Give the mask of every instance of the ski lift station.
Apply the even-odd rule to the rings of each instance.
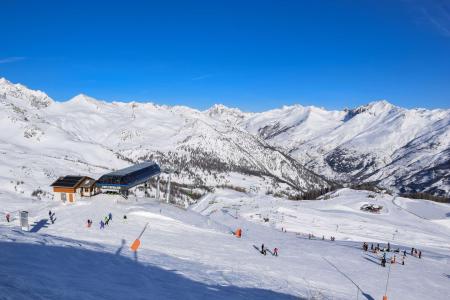
[[[127,197],[129,189],[142,184],[146,184],[152,178],[156,176],[158,177],[158,198],[159,196],[159,176],[161,172],[159,165],[154,162],[147,161],[122,169],[108,173],[100,177],[97,181],[87,176],[66,176],[58,178],[55,182],[51,184],[56,199],[65,202],[73,202],[80,197],[88,197],[93,196],[99,193],[119,193]]]
[[[106,174],[100,177],[95,185],[100,188],[101,192],[105,193],[109,192],[120,193],[127,196],[129,189],[138,185],[148,182],[152,177],[157,176],[161,173],[160,167],[154,162],[147,161],[142,163],[138,164],[122,169]]]

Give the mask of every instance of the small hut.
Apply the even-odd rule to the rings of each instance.
[[[50,185],[53,187],[53,191],[57,200],[64,202],[75,202],[77,198],[84,197],[89,197],[94,195],[99,191],[95,186],[95,180],[89,177],[85,176],[70,176],[59,177],[55,182]]]

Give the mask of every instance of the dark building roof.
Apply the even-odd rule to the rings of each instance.
[[[75,187],[86,177],[82,176],[76,176],[68,175],[70,176],[66,176],[58,178],[55,182],[50,185],[50,186],[55,187]]]
[[[119,170],[106,174],[100,177],[97,182],[96,185],[100,187],[116,186],[122,189],[128,189],[135,186],[147,181],[151,178],[160,174],[161,172],[159,165],[154,162],[149,161],[138,164]]]
[[[118,176],[123,176],[149,167],[154,165],[158,165],[155,162],[147,161],[146,162],[140,163],[129,167],[105,174],[105,175]]]

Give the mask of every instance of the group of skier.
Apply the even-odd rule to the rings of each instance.
[[[405,259],[407,254],[406,250],[400,251],[400,249],[399,248],[395,249],[391,249],[391,245],[390,245],[389,241],[386,246],[387,247],[380,248],[380,244],[377,244],[374,248],[374,244],[371,244],[370,249],[370,251],[376,254],[381,251],[383,252],[381,259],[381,266],[385,268],[387,262],[386,253],[389,252],[397,253],[402,254],[401,257],[401,264],[405,266]],[[410,253],[412,257],[413,256],[417,257],[420,259],[422,255],[421,251],[414,248],[412,248]],[[390,263],[393,264],[397,263],[397,257],[395,253],[390,259]],[[369,251],[369,247],[368,243],[364,242],[362,247],[364,251]]]
[[[269,251],[269,252],[271,251],[266,248],[264,244],[262,244],[261,247],[260,253],[264,255],[267,255],[267,251]],[[272,253],[270,253],[274,256],[278,256],[278,248],[274,248]]]
[[[315,239],[315,235],[310,233],[308,235],[308,239]],[[330,241],[335,241],[335,237],[334,236],[330,236]],[[321,239],[324,240],[325,240],[325,236],[323,234]]]
[[[101,220],[100,223],[100,229],[104,229],[105,227],[105,225],[109,225],[109,222],[112,221],[112,214],[111,212],[106,216],[105,215],[104,220]]]

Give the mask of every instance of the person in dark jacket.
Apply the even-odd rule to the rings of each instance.
[[[104,229],[104,225],[105,225],[102,219],[100,222],[100,229]]]

